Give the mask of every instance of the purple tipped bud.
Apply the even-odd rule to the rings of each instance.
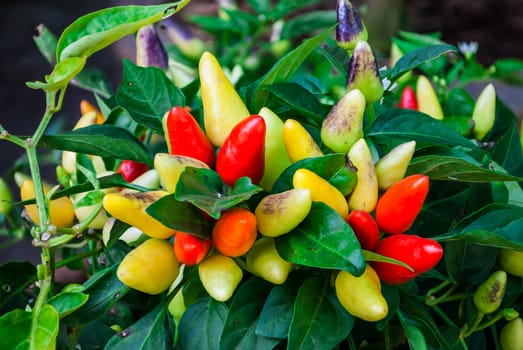
[[[352,5],[350,1],[346,0],[337,0],[337,20],[338,24],[336,28],[336,40],[339,46],[347,50],[353,50],[358,40],[366,41],[368,36],[366,27],[362,21],[357,10]]]
[[[138,66],[147,67],[154,66],[165,70],[168,66],[168,58],[167,53],[158,36],[153,25],[148,25],[139,29],[136,36],[136,63]]]
[[[382,82],[379,75],[377,63],[375,55],[370,46],[366,41],[358,41],[354,49],[354,51],[349,63],[349,69],[347,83],[347,90],[359,89],[363,94],[367,103],[373,103],[379,100],[383,95],[384,90]]]

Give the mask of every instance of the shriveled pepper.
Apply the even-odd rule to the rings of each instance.
[[[322,124],[321,131],[321,140],[325,145],[335,152],[345,153],[349,151],[352,145],[363,136],[363,125],[364,113],[366,104],[364,96],[358,88],[347,92],[335,105],[326,116]]]
[[[496,92],[492,83],[490,83],[484,87],[477,99],[473,110],[472,119],[474,123],[473,130],[477,139],[482,140],[492,128],[495,122],[496,106]]]
[[[211,168],[215,160],[215,151],[213,146],[209,139],[196,120],[185,107],[175,106],[166,113],[162,120],[164,135],[168,148],[169,154],[188,156],[199,160],[205,163]]]
[[[482,283],[478,286],[473,295],[473,301],[478,311],[484,314],[490,314],[499,308],[505,293],[507,280],[507,272],[500,270],[494,272]]]
[[[445,117],[444,116],[441,105],[434,89],[431,83],[425,75],[419,75],[417,80],[416,87],[416,99],[418,103],[418,110],[436,119],[441,120]]]
[[[414,90],[411,86],[407,85],[403,90],[401,94],[399,103],[398,107],[401,108],[407,109],[418,110],[418,104],[415,91]]]
[[[370,213],[366,211],[362,210],[352,210],[346,219],[346,220],[349,225],[353,230],[362,248],[371,251],[373,251],[378,242],[380,238],[380,233],[379,228],[376,222]]]
[[[348,203],[351,210],[363,210],[371,212],[375,209],[378,198],[378,183],[375,168],[370,150],[365,139],[361,138],[352,146],[348,153],[349,160],[357,170],[357,177],[358,181],[356,186],[350,196]]]
[[[179,155],[174,155],[167,153],[156,153],[154,159],[154,167],[158,173],[162,187],[167,191],[171,193],[174,193],[181,174],[185,169],[187,167],[204,168],[208,168],[207,164],[197,159],[191,157]]]
[[[356,8],[347,0],[338,0],[336,9],[337,13],[336,41],[339,46],[349,51],[352,51],[358,40],[366,41],[368,36],[367,30]]]
[[[261,179],[264,173],[265,155],[265,142],[266,126],[263,117],[256,115],[252,115],[244,119],[233,128],[218,152],[216,163],[216,171],[227,185],[232,186],[241,177],[247,176],[251,179],[252,183],[257,184]]]
[[[283,139],[288,156],[292,163],[302,159],[324,155],[323,153],[313,138],[301,123],[293,119],[287,119],[283,126]]]
[[[214,55],[207,51],[202,54],[199,63],[199,74],[201,85],[201,92],[204,115],[204,124],[207,135],[211,141],[215,146],[220,147],[228,136],[235,125],[245,118],[250,115],[249,111],[231,83],[225,75],[220,64]]]
[[[245,254],[252,247],[257,236],[257,227],[256,216],[246,208],[238,207],[234,207],[223,212],[215,224],[212,231],[212,242],[215,248],[223,255],[231,257],[237,257]]]
[[[210,250],[211,246],[211,241],[197,236],[196,235],[180,231],[177,231],[175,235],[174,242],[174,251],[178,261],[183,264],[190,265],[195,265],[201,262],[207,255]]]
[[[397,182],[403,179],[414,153],[416,145],[416,141],[413,140],[399,144],[388,153],[378,160],[375,166],[376,175],[378,180],[378,185],[381,190],[385,190],[389,188]]]
[[[231,257],[226,256],[219,254],[213,254],[201,262],[198,266],[198,272],[200,280],[204,288],[210,296],[216,300],[225,302],[230,299],[243,277],[243,272],[242,270]]]
[[[381,281],[391,285],[397,285],[405,283],[421,274],[430,270],[439,262],[443,255],[443,249],[439,243],[433,239],[420,237],[421,236],[406,234],[399,234],[386,237],[378,242],[374,250],[375,253],[403,262],[413,269],[413,272],[403,266],[386,262],[371,262]]]
[[[349,63],[347,83],[347,90],[359,89],[363,94],[368,105],[380,100],[383,95],[384,90],[382,82],[379,75],[376,57],[370,45],[365,41],[359,40],[355,47]]]
[[[278,252],[275,245],[274,238],[270,237],[263,237],[255,242],[251,249],[248,252],[246,256],[246,264],[250,272],[274,284],[281,284],[285,282],[293,267],[293,264],[283,259]]]
[[[391,186],[379,199],[376,208],[376,220],[380,229],[391,234],[397,234],[405,232],[411,227],[422,208],[429,190],[429,180],[428,176],[421,174],[415,174],[405,178]]]
[[[338,213],[344,219],[349,212],[349,208],[346,199],[340,191],[326,180],[321,177],[312,171],[304,168],[300,169],[296,170],[293,176],[293,187],[296,188],[308,189],[311,194],[312,200],[322,202],[330,207]]]

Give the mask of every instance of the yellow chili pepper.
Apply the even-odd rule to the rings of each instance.
[[[297,121],[293,119],[287,119],[283,126],[283,141],[289,158],[293,163],[299,160],[311,157],[321,156],[323,153],[315,141],[305,128]]]
[[[368,146],[364,138],[362,138],[353,145],[348,153],[349,160],[357,170],[357,176],[358,182],[349,199],[349,206],[351,210],[364,210],[368,212],[372,212],[376,206],[378,198],[378,182],[372,157]]]
[[[402,143],[394,148],[377,162],[375,166],[375,170],[378,181],[379,189],[385,190],[392,186],[395,183],[401,180],[405,175],[407,168],[414,153],[416,144],[415,140],[403,143]]]
[[[473,130],[476,138],[480,140],[484,138],[492,128],[494,124],[495,120],[496,104],[496,92],[494,87],[491,83],[484,87],[477,99],[473,110],[472,119],[474,121],[474,125]]]
[[[174,155],[166,153],[156,153],[154,160],[154,168],[157,172],[163,189],[171,193],[174,193],[181,174],[187,166],[198,168],[209,168],[207,164],[197,159],[191,157],[178,155]]]
[[[445,117],[444,116],[441,105],[439,101],[435,91],[432,85],[426,76],[420,75],[417,80],[416,89],[416,98],[418,102],[418,110],[436,119],[441,120]]]

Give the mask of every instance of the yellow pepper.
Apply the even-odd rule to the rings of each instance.
[[[441,105],[439,101],[435,91],[432,85],[426,76],[420,75],[417,80],[416,89],[416,98],[418,102],[418,110],[436,119],[441,120],[445,117],[444,116]]]
[[[315,141],[305,128],[297,121],[293,119],[287,119],[283,126],[283,139],[286,151],[292,163],[302,159],[324,155]]]
[[[357,170],[357,184],[349,198],[349,206],[351,210],[364,210],[368,212],[372,212],[376,206],[378,198],[378,182],[372,157],[368,146],[364,138],[360,138],[351,148],[348,153],[349,160]]]
[[[198,265],[198,271],[200,279],[204,288],[211,297],[219,301],[227,301],[233,294],[243,277],[243,272],[242,270],[231,257],[226,256],[219,254],[215,254],[208,257]]]
[[[379,188],[385,190],[392,186],[395,183],[401,180],[405,175],[407,168],[414,153],[416,144],[415,140],[403,143],[402,143],[394,148],[377,162],[375,166],[375,170],[378,182]]]
[[[250,272],[274,284],[281,284],[285,282],[293,267],[293,264],[283,259],[278,252],[275,245],[274,238],[270,237],[263,237],[255,242],[247,254],[246,261],[247,266]]]
[[[472,119],[474,122],[473,130],[475,135],[477,139],[482,140],[488,133],[492,128],[494,124],[495,120],[496,104],[496,92],[494,87],[491,83],[484,87],[477,99],[473,110]]]
[[[156,153],[154,160],[154,168],[157,172],[159,177],[161,186],[167,191],[171,193],[174,193],[181,174],[187,166],[198,168],[209,168],[207,164],[197,159],[191,157],[178,155],[174,155],[166,153]]]

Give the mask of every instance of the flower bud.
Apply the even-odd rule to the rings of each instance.
[[[148,25],[139,29],[136,36],[136,65],[144,67],[149,67],[151,66],[160,68],[165,70],[168,66],[168,57],[163,45],[160,40],[153,25]]]
[[[337,20],[338,24],[336,28],[336,40],[338,45],[343,48],[350,51],[354,49],[358,40],[366,41],[368,36],[367,30],[359,15],[358,11],[353,6],[349,0],[337,0]]]

